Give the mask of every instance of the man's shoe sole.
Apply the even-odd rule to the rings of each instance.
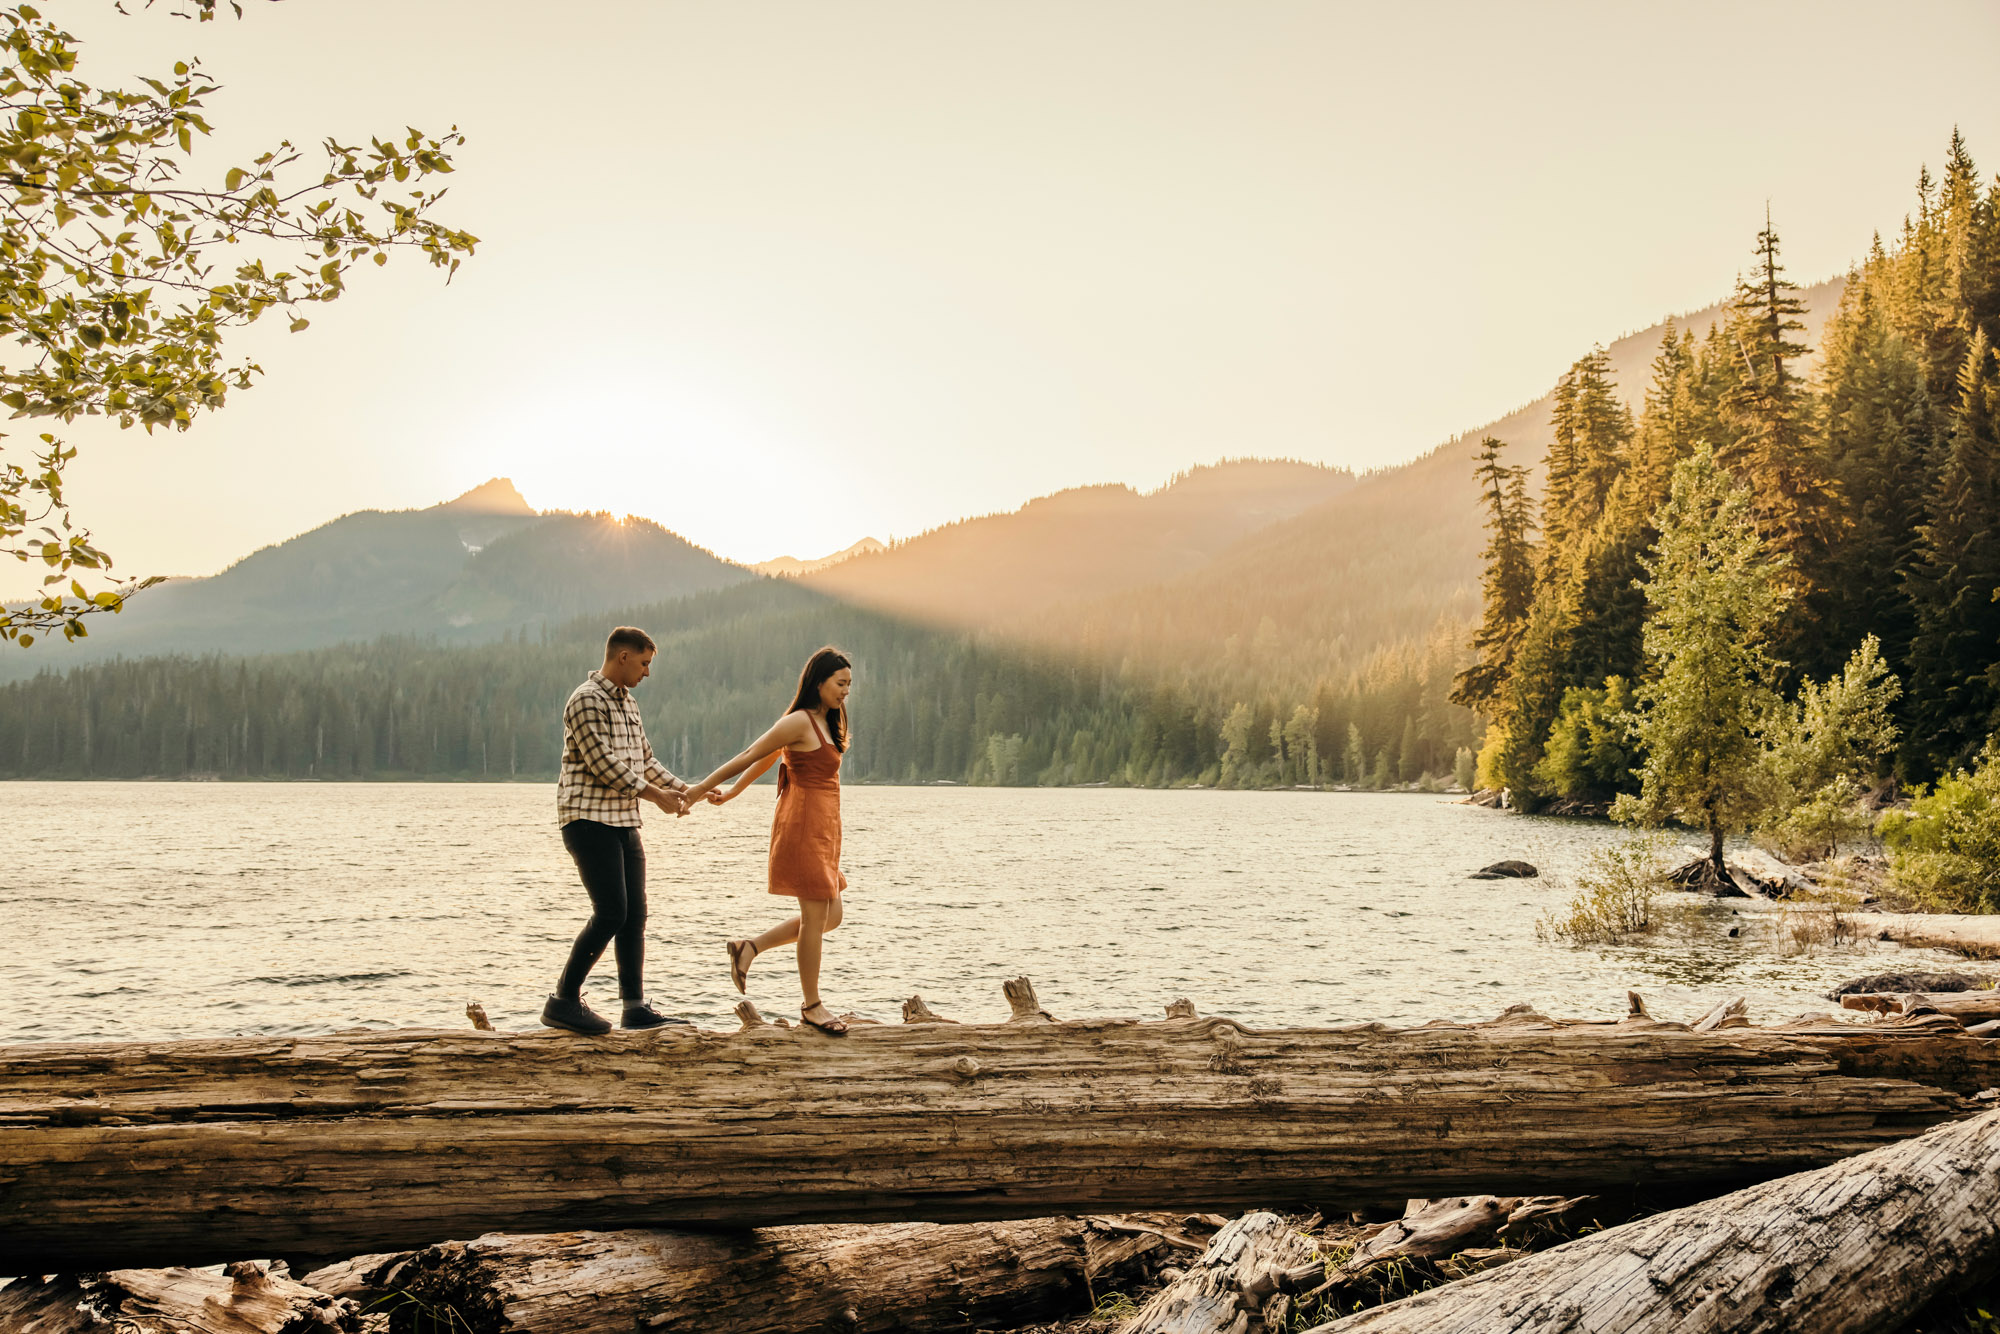
[[[544,1013],[541,1020],[544,1026],[574,1033],[585,1036],[600,1036],[610,1031],[608,1024],[604,1029],[583,1028],[550,1017]]]

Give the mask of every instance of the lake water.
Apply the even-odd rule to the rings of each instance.
[[[1519,817],[1403,794],[850,787],[845,793],[847,923],[828,939],[824,994],[838,1008],[893,1022],[913,992],[954,1019],[1004,1019],[1001,981],[1025,973],[1055,1016],[1156,1015],[1175,996],[1254,1025],[1487,1018],[1516,1001],[1575,1017],[1614,1017],[1628,987],[1644,993],[1658,1018],[1689,1018],[1722,997],[1746,993],[1760,1022],[1829,1007],[1820,996],[1833,981],[1882,966],[1936,966],[1950,957],[1876,944],[1787,957],[1727,927],[1769,916],[1715,909],[1695,924],[1628,947],[1578,949],[1537,939],[1536,919],[1565,902],[1588,851],[1622,836],[1600,825]],[[0,1040],[316,1033],[358,1026],[463,1025],[466,1001],[478,999],[500,1028],[531,1026],[588,906],[553,825],[553,790],[546,785],[7,783],[0,798]],[[660,1006],[709,1026],[735,1027],[723,940],[771,925],[791,903],[764,893],[763,864],[773,792],[764,785],[725,808],[649,820],[649,993]],[[796,1015],[797,981],[788,949],[759,959],[750,994],[768,1016]],[[1537,881],[1471,881],[1466,873],[1500,857],[1524,857],[1545,871]],[[601,1010],[616,1003],[609,951],[588,991]]]

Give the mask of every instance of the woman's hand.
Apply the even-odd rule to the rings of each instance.
[[[713,790],[705,794],[705,800],[712,805],[721,806],[727,803],[735,793]]]

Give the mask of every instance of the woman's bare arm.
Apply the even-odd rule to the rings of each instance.
[[[734,798],[768,771],[780,758],[776,751],[748,767],[728,789],[708,792],[707,798],[712,804],[721,805]]]
[[[805,713],[800,711],[787,714],[742,752],[682,794],[691,805],[725,782],[741,774],[759,761],[776,755],[778,751],[805,740],[811,729]]]

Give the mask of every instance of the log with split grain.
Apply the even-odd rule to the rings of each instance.
[[[178,1268],[19,1278],[0,1289],[0,1330],[10,1334],[245,1334],[363,1334],[363,1307],[353,1299],[333,1297],[293,1280],[283,1268],[252,1262],[230,1263],[221,1273]]]
[[[1315,1259],[1315,1243],[1294,1225],[1276,1214],[1260,1211],[1246,1214],[1224,1226],[1197,1260],[1146,1303],[1138,1313],[1119,1328],[1118,1334],[1238,1334],[1254,1322],[1284,1329],[1291,1298],[1283,1291],[1284,1277]]]
[[[1048,1021],[1023,981],[1008,987],[1017,1022],[859,1026],[844,1038],[754,1023],[737,1032],[499,1033],[419,1030],[168,1042],[24,1044],[0,1048],[0,1250],[24,1271],[46,1272],[400,1249],[483,1234],[611,1227],[1032,1218],[1143,1209],[1352,1208],[1477,1192],[1581,1194],[1649,1181],[1720,1188],[1834,1161],[1974,1111],[1969,1095],[2000,1083],[2000,1047],[1937,1015],[1892,1025],[1813,1023],[1704,1032],[1640,1017],[1592,1025],[1552,1021],[1519,1007],[1490,1024],[1252,1030],[1225,1019]]]
[[[1835,1334],[1892,1328],[1933,1298],[1991,1273],[2000,1263],[2000,1112],[1991,1112],[1838,1163],[1596,1233],[1494,1270],[1318,1327],[1317,1334],[1553,1334],[1584,1330],[1640,1334],[1777,1334]]]
[[[406,1253],[367,1257],[306,1275],[306,1283],[359,1298],[391,1312],[390,1334],[447,1327],[459,1334],[663,1334],[726,1329],[735,1334],[800,1334],[832,1328],[855,1334],[904,1330],[959,1330],[999,1321],[1011,1324],[1090,1310],[1096,1293],[1142,1276],[1168,1244],[1154,1229],[1073,1219],[1042,1219],[1011,1223],[842,1225],[773,1228],[719,1236],[667,1231],[576,1232],[551,1235],[495,1235]]]

